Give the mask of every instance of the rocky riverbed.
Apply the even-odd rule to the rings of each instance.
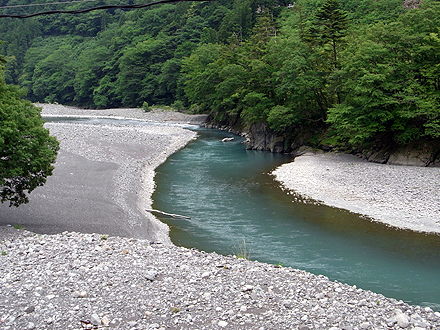
[[[84,232],[64,231],[54,235],[39,234],[5,225],[0,227],[0,329],[9,330],[42,329],[195,329],[258,329],[331,330],[440,329],[440,313],[428,307],[412,306],[354,286],[350,286],[299,270],[174,246],[151,232],[144,238],[109,236],[107,231]],[[62,139],[61,146],[64,151],[81,153],[81,157],[96,162],[112,162],[129,173],[127,177],[115,170],[111,187],[123,187],[123,191],[145,188],[147,192],[129,210],[147,206],[154,185],[152,172],[167,156],[192,139],[193,135],[172,129],[166,137],[160,137],[160,131],[167,132],[166,125],[148,133],[138,128],[112,127],[107,134],[98,128],[85,125],[67,128],[58,124],[47,124]],[[175,122],[187,122],[191,119],[182,114],[145,114],[138,109],[96,111],[93,115],[138,117],[153,116]],[[116,146],[129,146],[129,141],[150,146],[149,152],[129,149],[123,152],[147,154],[147,163],[138,164],[136,158],[124,157],[128,160],[123,162]],[[62,115],[91,115],[89,111],[52,105],[43,108],[43,114]],[[110,194],[110,200],[126,203],[129,199]],[[93,136],[104,143],[88,143]],[[115,138],[122,138],[121,144],[111,145]],[[74,143],[71,136],[76,136],[82,144]],[[144,181],[138,186],[135,178],[140,178]],[[134,159],[133,171],[129,168]],[[136,138],[137,131],[142,138]],[[174,148],[166,148],[171,143]]]
[[[318,276],[299,270],[249,261],[230,256],[153,243],[147,240],[111,237],[99,234],[83,234],[68,232],[55,235],[39,235],[9,227],[0,227],[0,329],[8,330],[43,329],[216,329],[320,329],[332,330],[403,329],[440,329],[440,313],[424,308],[409,305],[362,289],[331,281],[323,276]]]

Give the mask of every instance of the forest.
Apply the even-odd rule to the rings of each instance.
[[[370,148],[379,144],[406,145],[417,141],[438,142],[440,137],[440,2],[431,0],[214,0],[210,1],[188,1],[171,4],[159,4],[142,9],[108,9],[79,14],[43,15],[25,19],[0,17],[0,53],[7,61],[5,68],[5,83],[21,86],[27,91],[26,99],[35,102],[56,103],[92,108],[139,107],[147,109],[152,105],[168,105],[180,111],[209,114],[214,123],[244,131],[257,122],[282,138],[286,153],[299,144],[337,147],[341,149]],[[113,0],[88,2],[80,1],[62,5],[42,4],[41,0],[1,0],[0,14],[25,14],[58,8],[73,10],[106,4],[121,4]],[[122,0],[129,4],[145,3],[138,0]]]

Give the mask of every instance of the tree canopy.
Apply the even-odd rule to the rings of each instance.
[[[10,206],[18,206],[29,201],[28,194],[37,187],[45,183],[48,176],[52,174],[53,164],[56,159],[58,148],[58,143],[55,138],[50,136],[48,130],[44,128],[39,109],[30,102],[22,99],[24,93],[18,87],[6,84],[2,73],[0,73],[0,190],[1,202],[9,201]]]
[[[160,5],[133,11],[115,9],[78,15],[59,15],[41,16],[25,20],[3,19],[0,28],[0,39],[5,41],[0,50],[8,59],[5,74],[6,83],[19,84],[27,90],[26,99],[36,102],[55,102],[92,108],[137,107],[147,104],[174,105],[180,109],[208,113],[220,125],[239,125],[242,129],[261,122],[286,141],[286,152],[290,147],[288,142],[299,132],[307,133],[307,143],[317,145],[329,144],[344,148],[373,145],[378,142],[402,145],[422,139],[430,141],[440,138],[439,97],[440,84],[439,51],[440,2],[434,0],[414,1],[392,0],[298,0],[294,2],[281,0],[218,0],[206,2],[186,2]],[[89,3],[64,4],[64,9],[81,9]],[[26,9],[14,8],[17,13]]]

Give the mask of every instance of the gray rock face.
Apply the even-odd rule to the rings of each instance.
[[[426,142],[422,142],[418,141],[401,148],[391,147],[385,147],[369,154],[364,155],[367,160],[372,162],[393,165],[400,165],[424,167],[425,166],[439,166],[440,143],[434,141]]]
[[[279,153],[284,151],[284,139],[276,134],[268,128],[266,124],[262,123],[252,124],[247,135],[247,139],[246,144],[248,149],[270,151],[275,153]]]
[[[304,330],[417,329],[440,329],[440,313],[416,306],[411,306],[369,291],[331,281],[323,276],[317,276],[303,271],[209,253],[179,247],[156,244],[146,240],[112,237],[103,239],[103,235],[70,232],[54,235],[39,235],[9,227],[0,227],[0,271],[0,330],[44,329],[122,329],[300,329]]]

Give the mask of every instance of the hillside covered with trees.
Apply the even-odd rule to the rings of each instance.
[[[349,150],[404,146],[420,143],[440,147],[440,2],[432,0],[296,0],[214,0],[157,5],[138,10],[112,9],[74,15],[68,14],[44,15],[26,19],[0,18],[0,53],[7,58],[5,77],[7,83],[20,85],[28,91],[26,98],[34,102],[53,102],[91,108],[140,107],[148,105],[171,105],[180,110],[210,114],[214,123],[246,131],[256,126],[277,137],[278,147],[266,146],[273,151],[289,151],[303,144],[327,148],[336,147]],[[0,14],[16,14],[63,8],[72,10],[113,3],[117,1],[74,2],[70,4],[22,7],[13,6],[42,2],[38,0],[3,0]],[[124,0],[128,3],[143,3],[136,0]]]

